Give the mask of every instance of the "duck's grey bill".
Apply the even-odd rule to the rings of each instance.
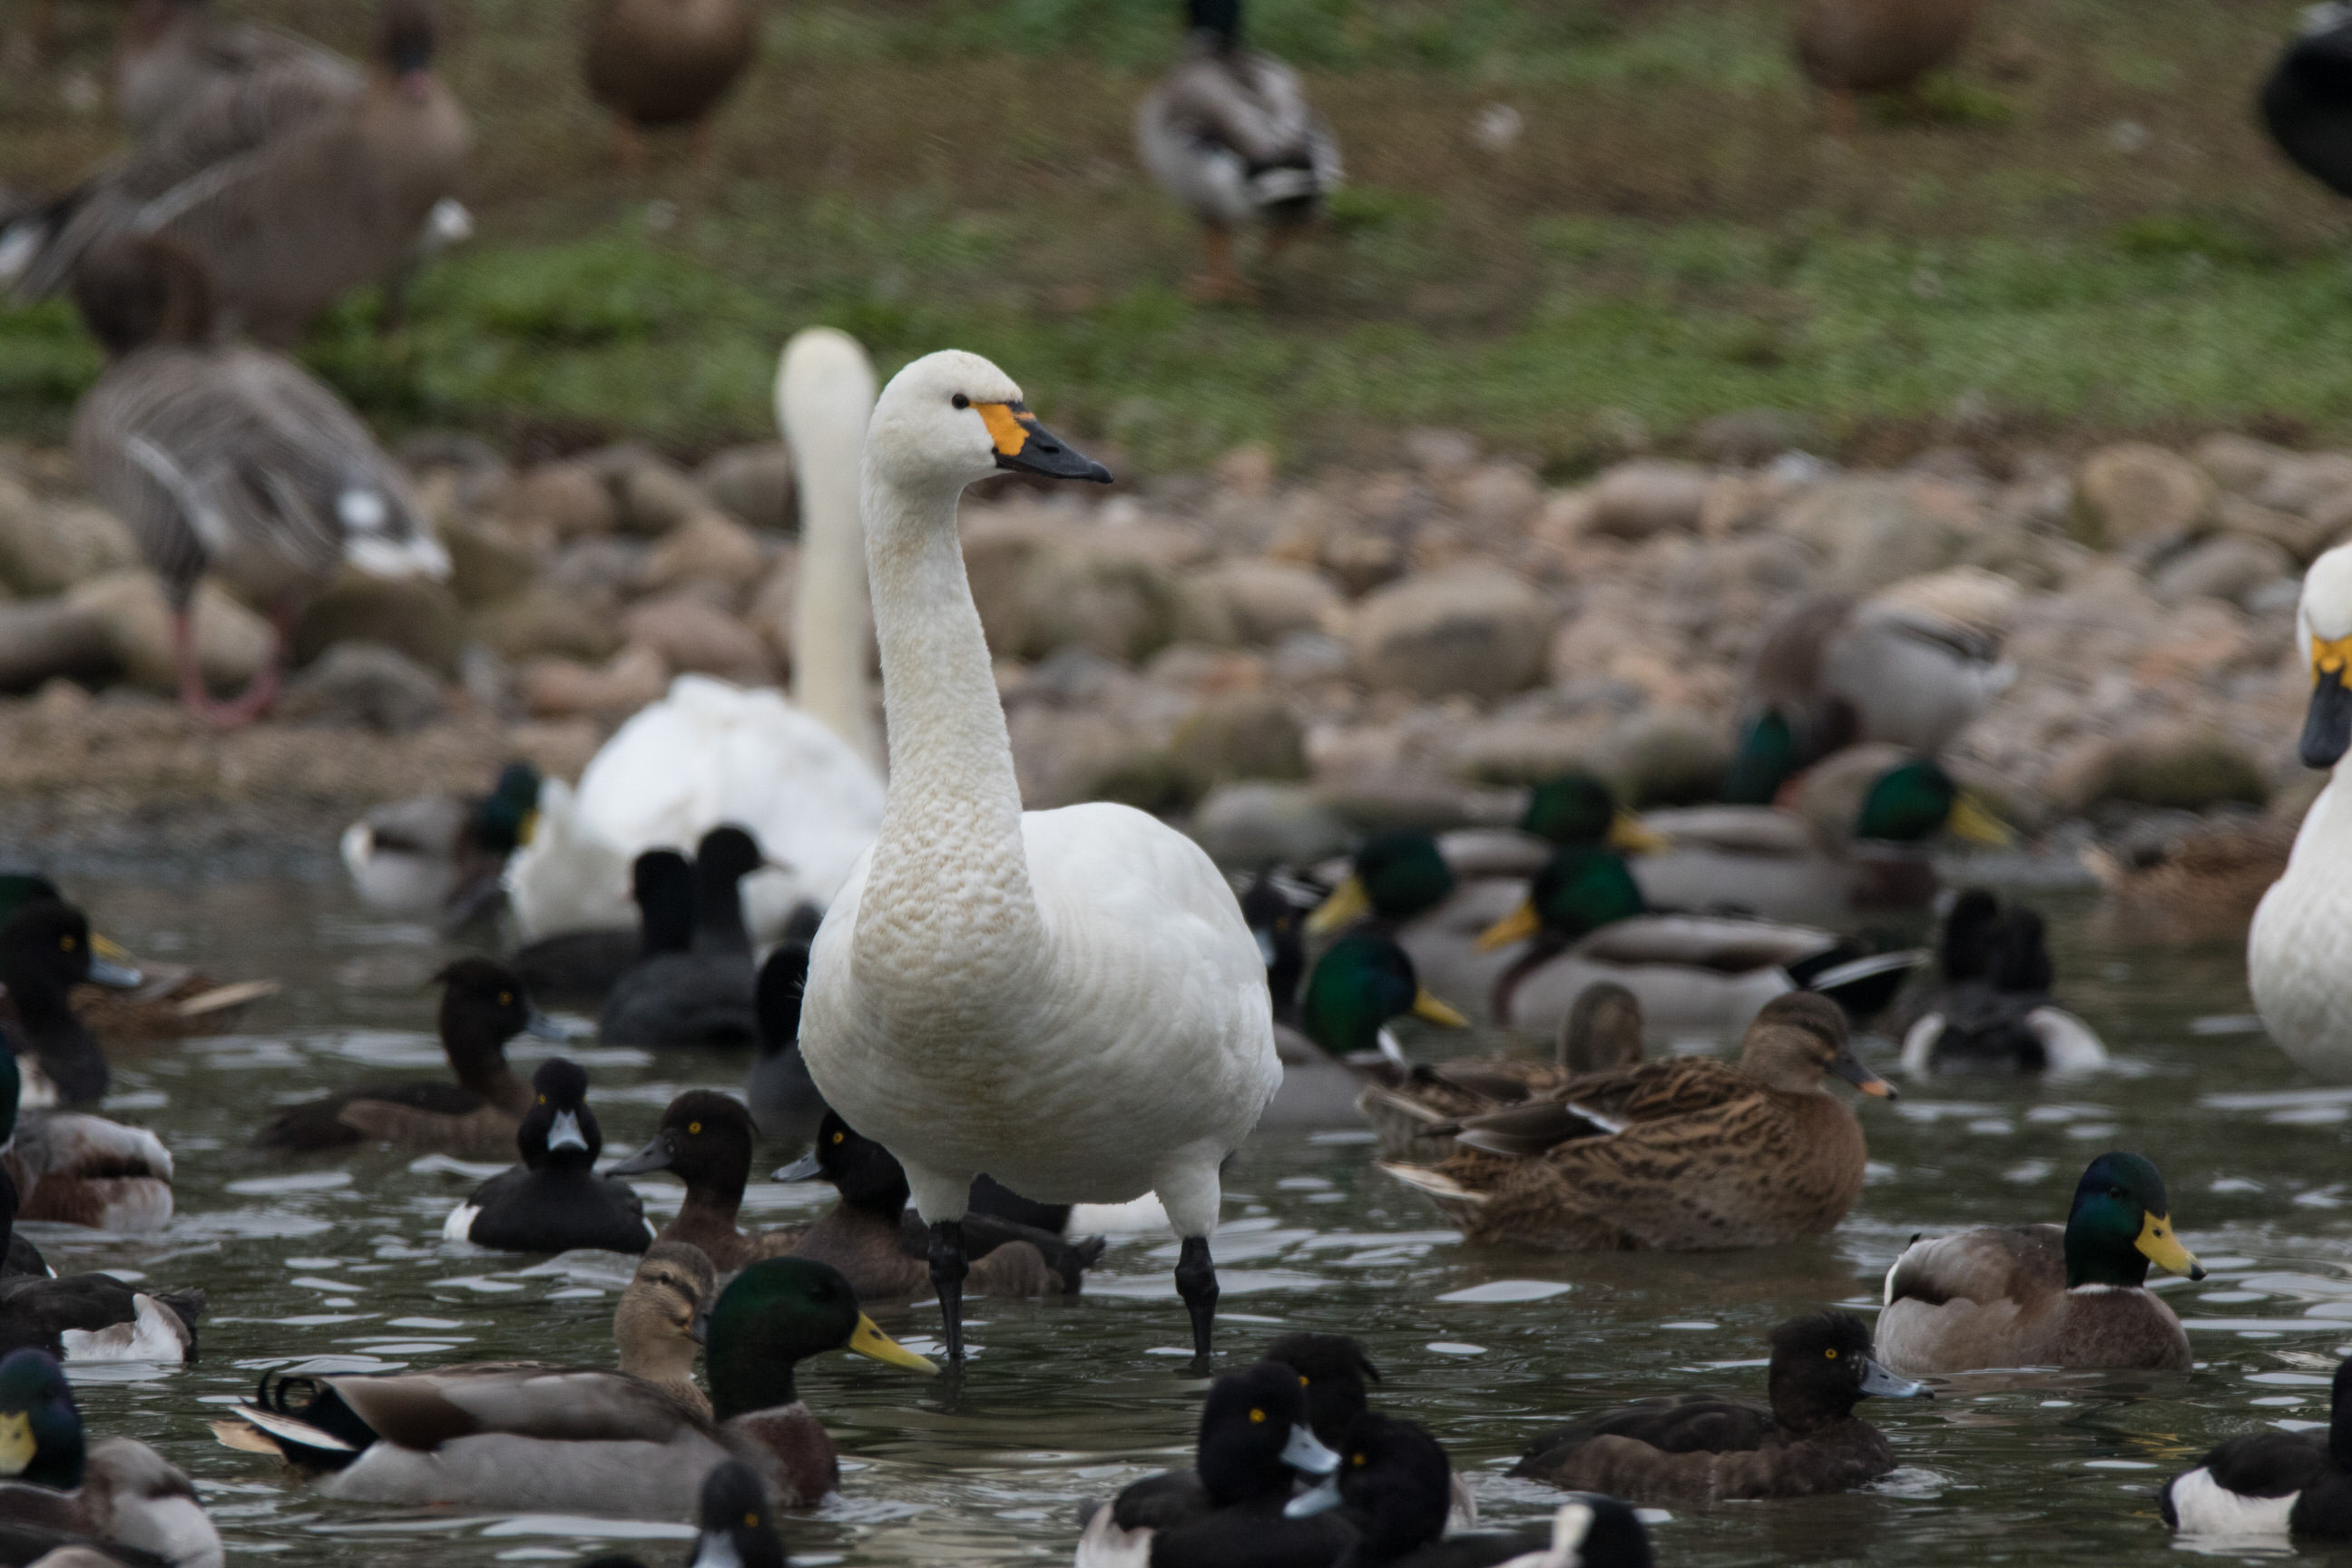
[[[1284,1464],[1304,1474],[1315,1476],[1333,1475],[1340,1465],[1339,1456],[1318,1440],[1309,1427],[1295,1424],[1281,1456]]]
[[[137,969],[104,957],[93,955],[90,960],[88,977],[91,983],[111,989],[123,990],[136,989],[145,982],[142,973]]]
[[[1890,1373],[1873,1359],[1864,1359],[1861,1389],[1866,1394],[1888,1398],[1932,1397],[1932,1394],[1924,1384],[1901,1378]]]
[[[803,1182],[817,1178],[821,1173],[819,1159],[815,1151],[812,1149],[792,1163],[776,1170],[771,1179],[777,1182]]]
[[[1285,1517],[1292,1519],[1307,1518],[1339,1506],[1341,1500],[1336,1476],[1326,1479],[1313,1489],[1292,1499],[1284,1509]]]
[[[551,1151],[562,1148],[574,1148],[585,1151],[588,1147],[576,1113],[567,1110],[557,1113],[554,1118],[548,1137],[548,1146]]]
[[[579,1037],[572,1026],[551,1016],[533,1006],[530,1013],[523,1031],[534,1038],[559,1043],[568,1043]]]
[[[641,1173],[667,1169],[673,1161],[665,1139],[658,1135],[636,1153],[610,1168],[607,1174],[625,1175]]]

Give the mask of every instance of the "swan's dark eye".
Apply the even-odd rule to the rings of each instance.
[[[971,400],[966,395],[960,393],[954,395],[951,400],[952,406],[959,410],[968,409],[971,405]]]

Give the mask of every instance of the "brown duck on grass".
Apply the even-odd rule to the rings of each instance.
[[[746,0],[604,0],[592,23],[585,60],[586,79],[592,97],[613,110],[617,159],[625,171],[642,168],[646,156],[641,132],[646,129],[691,125],[696,162],[708,163],[712,152],[711,113],[757,53],[760,18]]]
[[[1703,1058],[1677,1058],[1570,1080],[1550,1098],[1464,1121],[1454,1153],[1435,1166],[1386,1163],[1381,1168],[1430,1195],[1476,1242],[1508,1242],[1561,1249],[1705,1251],[1771,1245],[1833,1229],[1860,1194],[1867,1155],[1861,1122],[1822,1083],[1832,1073],[1874,1096],[1894,1099],[1894,1091],[1852,1054],[1843,1012],[1821,994],[1793,992],[1768,1003],[1748,1028],[1738,1065]]]
[[[499,1159],[512,1151],[521,1119],[532,1105],[532,1090],[514,1075],[504,1056],[505,1044],[520,1032],[557,1041],[567,1037],[562,1027],[539,1014],[512,973],[494,961],[469,957],[448,965],[436,977],[445,987],[439,1012],[440,1040],[457,1081],[425,1080],[360,1087],[288,1108],[256,1134],[255,1148],[306,1153],[373,1142],[469,1159]]]

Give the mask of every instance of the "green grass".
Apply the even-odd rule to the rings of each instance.
[[[672,147],[639,179],[611,173],[601,121],[576,87],[571,3],[453,0],[447,75],[476,111],[478,238],[426,275],[403,337],[379,340],[365,296],[320,323],[304,354],[387,428],[459,425],[533,452],[642,434],[686,454],[768,431],[774,351],[799,326],[830,322],[866,340],[883,369],[950,342],[997,357],[1048,417],[1150,471],[1199,463],[1240,439],[1268,439],[1293,464],[1378,462],[1402,426],[1452,425],[1565,474],[1646,442],[1672,448],[1710,415],[1766,405],[1804,416],[1827,450],[1873,458],[1952,437],[2074,441],[2227,426],[2312,439],[2352,439],[2352,265],[2344,205],[2284,166],[2250,123],[2251,90],[2292,20],[2292,0],[1992,0],[1959,67],[1832,142],[1787,57],[1780,14],[1738,0],[1254,0],[1255,34],[1302,66],[1344,140],[1352,177],[1323,237],[1265,270],[1262,309],[1201,310],[1180,298],[1195,237],[1134,171],[1127,116],[1173,42],[1162,0],[870,0],[778,9],[761,67],[722,117],[716,166],[697,171]],[[54,437],[99,363],[64,310],[0,310],[0,431]],[[64,181],[110,146],[104,116],[59,113],[53,85],[0,78],[0,163],[36,189]],[[357,48],[358,8],[324,0],[251,0],[243,6]],[[115,6],[68,4],[71,60],[99,70]],[[1472,117],[1497,101],[1522,111],[1526,135],[1499,156],[1474,143]]]

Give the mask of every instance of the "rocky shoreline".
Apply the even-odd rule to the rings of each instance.
[[[1902,469],[1844,471],[1780,444],[1763,414],[1715,431],[1716,463],[1635,459],[1565,487],[1444,430],[1406,434],[1393,469],[1286,477],[1264,448],[1235,449],[1213,468],[1081,497],[997,483],[966,503],[966,552],[1031,805],[1118,797],[1186,821],[1226,859],[1311,859],[1370,824],[1506,821],[1522,784],[1572,765],[1593,768],[1644,805],[1705,798],[1727,763],[1745,660],[1771,616],[1807,593],[1882,596],[1999,644],[2015,679],[1951,747],[1947,763],[2013,824],[2066,855],[2095,837],[2130,844],[2215,823],[2292,824],[2316,784],[2294,754],[2307,681],[2292,640],[2300,570],[2352,531],[2352,452],[2297,452],[2227,434],[2179,449],[2120,444],[2076,457],[1930,450]],[[293,637],[299,672],[277,717],[242,734],[214,734],[172,706],[162,603],[120,525],[86,500],[62,452],[0,446],[0,825],[14,842],[60,856],[263,855],[274,840],[329,851],[333,829],[374,801],[428,791],[477,792],[509,756],[572,777],[615,723],[688,670],[752,684],[787,678],[796,546],[789,461],[780,446],[723,451],[691,474],[634,445],[519,469],[469,437],[417,437],[401,451],[457,564],[447,587],[343,579],[307,614]],[[217,684],[241,682],[268,647],[259,619],[223,595],[199,608],[200,644]]]

